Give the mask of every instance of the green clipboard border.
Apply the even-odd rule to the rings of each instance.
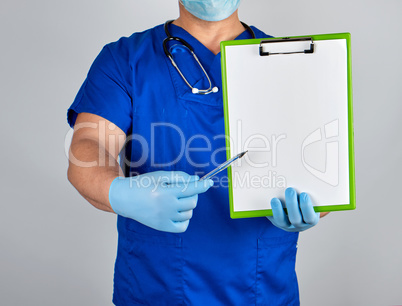
[[[351,46],[351,33],[335,33],[333,34],[305,35],[301,36],[281,37],[258,39],[236,40],[221,42],[221,62],[222,74],[223,96],[224,109],[225,133],[228,137],[226,137],[227,159],[231,158],[229,123],[227,90],[226,65],[226,46],[259,44],[263,40],[286,38],[295,38],[310,37],[314,40],[325,40],[346,39],[347,45],[347,66],[348,88],[348,126],[349,154],[349,176],[350,204],[320,206],[314,207],[316,212],[326,212],[335,211],[354,210],[356,206],[355,175],[354,140],[353,117],[352,65]],[[264,210],[240,211],[238,212],[234,211],[233,202],[232,169],[228,167],[228,174],[229,186],[228,190],[229,194],[230,210],[230,217],[234,219],[255,217],[272,216],[272,209]]]

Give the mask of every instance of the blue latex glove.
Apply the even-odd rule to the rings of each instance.
[[[285,192],[285,198],[288,215],[285,212],[281,202],[278,198],[273,198],[271,201],[273,216],[266,216],[273,224],[279,228],[289,232],[300,232],[308,229],[314,226],[319,222],[320,214],[315,212],[310,198],[307,193],[301,193],[299,197],[301,202],[299,203],[296,190],[292,188],[287,188]]]
[[[112,181],[109,191],[109,201],[113,210],[119,215],[133,219],[149,227],[162,231],[178,233],[186,231],[194,209],[197,206],[198,194],[207,191],[213,184],[213,180],[205,180],[199,181],[199,176],[192,176],[180,171],[156,171],[133,177],[126,178],[118,177]]]

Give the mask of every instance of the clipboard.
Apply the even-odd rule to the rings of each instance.
[[[306,192],[310,195],[316,212],[338,211],[355,209],[355,181],[351,59],[351,33],[259,39],[239,40],[221,42],[221,56],[227,159],[243,151],[249,150],[248,154],[228,169],[228,184],[231,218],[243,218],[267,216],[272,215],[270,200],[277,196],[285,205],[284,196],[286,187],[294,187],[298,193]]]

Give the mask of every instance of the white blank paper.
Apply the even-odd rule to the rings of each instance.
[[[315,50],[313,54],[296,54],[259,56],[259,45],[244,45],[226,46],[227,97],[231,154],[233,156],[248,149],[248,154],[232,167],[233,201],[234,211],[245,211],[270,209],[270,198],[277,197],[284,199],[285,187],[293,187],[299,192],[305,191],[310,195],[315,206],[334,205],[343,205],[349,203],[348,114],[347,45],[345,39],[315,41]],[[279,48],[273,42],[263,48]],[[297,47],[297,43],[289,43]]]

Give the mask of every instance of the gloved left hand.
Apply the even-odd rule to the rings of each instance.
[[[273,216],[267,216],[268,219],[277,227],[289,232],[300,232],[308,229],[314,226],[319,222],[320,214],[315,212],[310,198],[307,193],[301,193],[299,197],[300,201],[299,203],[297,193],[294,188],[287,188],[285,192],[285,202],[286,200],[287,215],[285,212],[281,202],[278,198],[273,198],[271,201],[271,205]]]

